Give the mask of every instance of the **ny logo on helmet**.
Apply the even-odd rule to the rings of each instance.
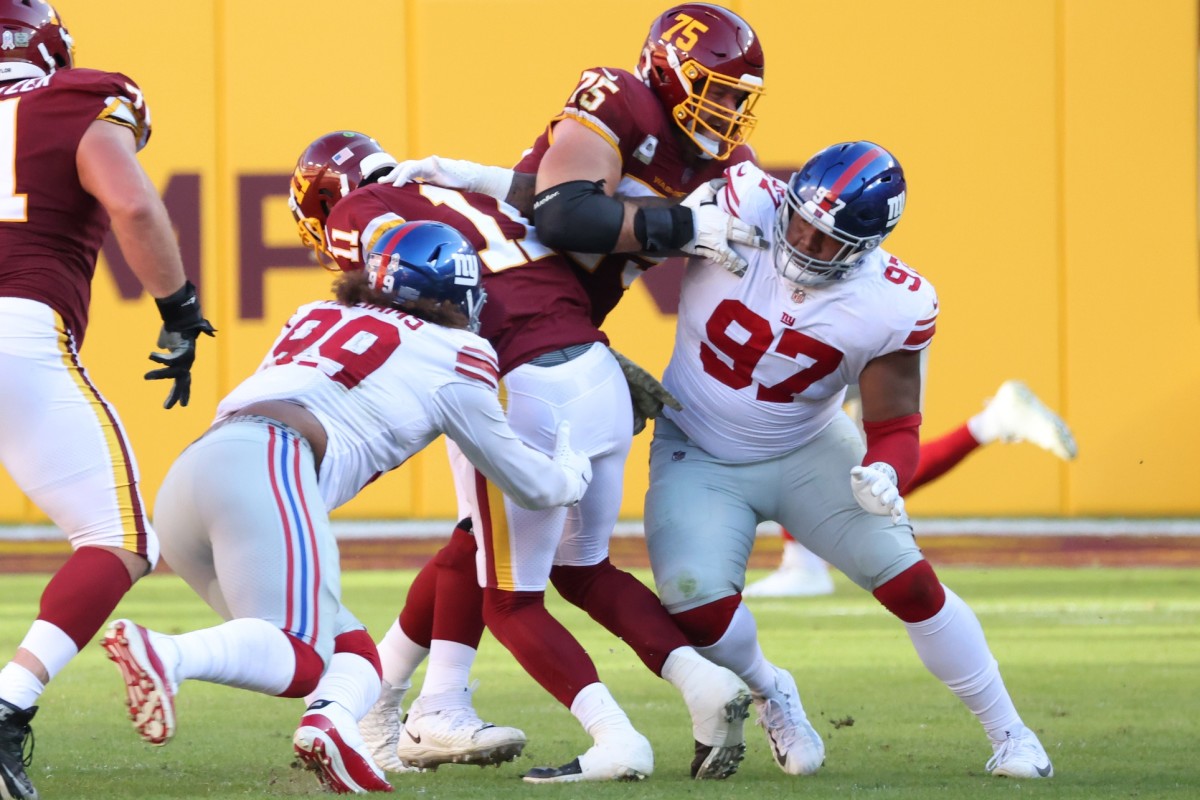
[[[456,285],[475,286],[480,283],[480,271],[479,260],[476,255],[456,253],[452,256],[455,268],[455,277],[454,281]]]
[[[904,210],[906,201],[906,191],[902,191],[898,195],[887,198],[888,212],[888,217],[887,224],[889,227],[895,225],[902,214]]]

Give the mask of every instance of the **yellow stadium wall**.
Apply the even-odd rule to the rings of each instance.
[[[984,4],[924,0],[815,3],[745,0],[729,4],[757,28],[768,54],[768,88],[754,142],[764,165],[786,169],[832,141],[867,137],[891,148],[905,165],[911,189],[906,215],[888,247],[937,284],[943,306],[926,395],[926,437],[961,423],[1007,377],[1021,377],[1072,423],[1081,446],[1079,461],[1067,466],[1030,446],[992,447],[911,500],[919,515],[1198,516],[1200,428],[1190,420],[1200,393],[1200,296],[1197,250],[1197,12],[1195,0],[1021,0]],[[666,4],[641,0],[611,0],[602,8],[558,0],[360,0],[348,14],[316,0],[214,0],[164,4],[159,0],[57,0],[76,41],[79,65],[124,71],[141,83],[153,112],[154,136],[142,161],[168,201],[218,339],[202,341],[191,406],[166,412],[160,406],[167,389],[140,380],[158,324],[154,309],[116,258],[102,258],[84,361],[109,400],[120,410],[135,446],[148,503],[175,455],[206,428],[219,398],[254,368],[291,309],[328,291],[329,276],[306,261],[285,205],[286,175],[308,140],[343,126],[376,135],[397,158],[440,154],[511,165],[573,88],[579,70],[594,65],[633,66],[648,24]],[[336,513],[340,518],[453,517],[456,505],[440,442]],[[618,349],[659,371],[669,357],[674,319],[661,313],[644,287],[635,286],[606,328]],[[630,458],[622,516],[640,518],[649,436],[642,435]],[[0,522],[39,522],[41,514],[0,474]]]

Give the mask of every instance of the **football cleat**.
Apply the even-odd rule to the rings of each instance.
[[[775,667],[776,692],[773,696],[754,699],[758,717],[757,724],[764,728],[777,764],[786,773],[792,775],[810,775],[816,773],[824,762],[825,754],[824,742],[808,720],[801,704],[794,678],[785,670]]]
[[[387,781],[382,772],[371,759],[359,734],[356,722],[348,711],[336,703],[322,700],[313,703],[302,718],[293,738],[294,751],[306,768],[314,772],[322,786],[332,792],[339,794],[378,792],[392,792],[393,788]]]
[[[0,797],[4,800],[38,800],[39,796],[26,771],[32,760],[33,746],[33,736],[30,723],[37,710],[37,705],[24,710],[0,699]]]
[[[986,411],[993,419],[998,438],[1005,443],[1028,442],[1034,444],[1064,460],[1072,460],[1078,455],[1078,447],[1069,426],[1054,412],[1049,408],[1022,382],[1010,379],[1001,385],[992,399],[988,401]]]
[[[397,747],[399,743],[402,723],[401,702],[410,685],[394,686],[384,681],[379,699],[358,724],[359,730],[368,750],[376,764],[388,772],[400,773],[421,771],[419,768],[406,765],[397,756]]]
[[[641,781],[653,773],[653,752],[649,741],[637,731],[628,731],[619,742],[612,741],[612,736],[606,742],[597,742],[583,754],[567,764],[555,768],[545,767],[532,769],[523,776],[524,781],[531,783],[561,783],[587,781]]]
[[[999,745],[994,747],[994,754],[985,767],[990,774],[997,776],[1032,779],[1047,778],[1053,777],[1054,771],[1051,761],[1035,733],[1027,727],[1022,726],[1021,730],[1015,732],[1007,732],[1007,738]]]
[[[695,753],[691,766],[692,778],[703,780],[719,780],[734,775],[745,755],[744,726],[751,700],[750,692],[742,681],[731,671],[708,660],[691,648],[681,648],[671,653],[662,675],[680,690],[692,718]]]
[[[812,569],[802,566],[781,565],[778,569],[747,587],[742,593],[742,597],[760,597],[771,598],[794,597],[808,597],[829,595],[834,592],[834,583],[828,568],[824,566]]]
[[[447,693],[417,698],[400,728],[396,754],[403,767],[435,770],[439,765],[451,763],[485,766],[496,765],[513,760],[520,755],[527,741],[525,734],[519,729],[483,722],[470,704],[470,691]]]
[[[175,705],[176,683],[169,674],[153,644],[151,636],[158,636],[127,619],[119,619],[109,625],[100,644],[120,671],[126,686],[129,715],[135,729],[144,741],[154,745],[165,745],[176,731]]]

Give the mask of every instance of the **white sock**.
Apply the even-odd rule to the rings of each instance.
[[[979,444],[984,445],[994,442],[1000,436],[991,414],[989,405],[982,411],[968,419],[966,424],[970,434]]]
[[[304,699],[308,705],[320,700],[335,702],[349,711],[356,721],[361,720],[378,699],[381,691],[380,676],[370,662],[355,653],[334,653],[329,665],[314,691]]]
[[[661,677],[676,688],[682,690],[687,679],[696,668],[699,662],[707,660],[694,648],[688,646],[677,648],[670,653],[664,663],[661,673]]]
[[[40,619],[34,621],[19,647],[27,650],[41,662],[51,680],[73,659],[79,650],[73,639],[60,628],[52,623]]]
[[[429,654],[431,650],[412,641],[402,630],[397,618],[377,646],[381,661],[383,679],[392,686],[407,688],[411,686],[412,677],[416,670]]]
[[[450,692],[463,692],[469,689],[469,674],[477,653],[476,649],[461,643],[451,641],[433,639],[429,652],[429,660],[420,696],[428,696]]]
[[[180,683],[186,679],[201,680],[255,691],[275,696],[287,689],[295,675],[295,651],[284,632],[265,621],[253,617],[232,620],[214,627],[174,636],[152,633],[154,648],[166,650],[161,643],[168,642],[174,646],[177,663],[173,678]],[[164,653],[164,660],[170,656]]]
[[[980,623],[967,604],[945,586],[946,605],[930,619],[916,623],[904,623],[920,658],[930,672],[940,679],[977,716],[994,745],[1006,739],[1006,731],[1018,730],[1023,724],[1005,687],[995,659],[989,649]]]
[[[19,709],[26,710],[34,705],[45,688],[37,676],[24,667],[13,662],[8,662],[0,672],[0,700],[4,700]]]
[[[757,627],[753,616],[744,603],[738,606],[727,629],[717,642],[709,646],[695,648],[706,658],[729,669],[742,678],[755,696],[761,697],[773,695],[775,691],[775,678],[773,665],[766,660],[757,638]]]
[[[571,705],[570,711],[579,721],[587,733],[597,742],[605,735],[622,735],[632,728],[632,724],[604,684],[597,682],[585,687],[577,694]]]

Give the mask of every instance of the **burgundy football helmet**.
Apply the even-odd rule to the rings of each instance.
[[[763,51],[757,35],[747,22],[727,9],[704,3],[686,3],[672,7],[652,23],[636,73],[654,90],[673,120],[706,157],[722,160],[728,157],[734,148],[746,141],[757,122],[752,110],[763,92],[764,60]],[[733,110],[720,101],[722,96],[733,92],[739,100]]]
[[[385,151],[374,138],[352,131],[338,131],[321,136],[311,143],[299,157],[290,183],[289,206],[297,222],[301,241],[316,253],[318,262],[327,269],[338,271],[325,236],[325,225],[332,207],[353,190],[376,180],[397,164],[396,159]]]
[[[53,7],[42,0],[0,0],[0,82],[9,80],[44,77],[58,70],[73,67],[73,40]]]

